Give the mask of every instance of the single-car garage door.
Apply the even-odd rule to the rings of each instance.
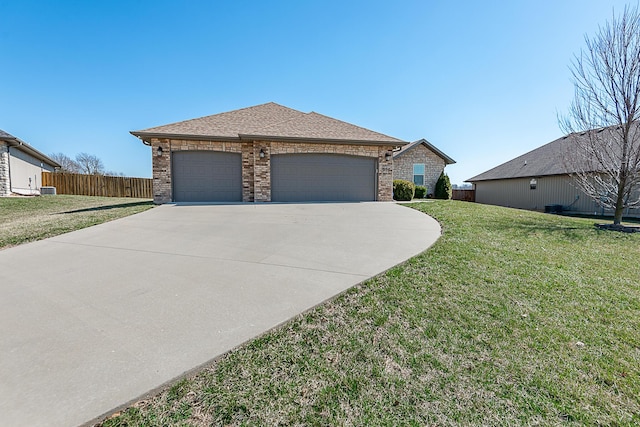
[[[376,158],[329,154],[280,154],[271,156],[271,199],[275,202],[308,201],[372,201],[376,199]]]
[[[178,151],[172,153],[173,193],[174,202],[233,202],[242,201],[242,169],[241,155],[237,153],[202,151]]]

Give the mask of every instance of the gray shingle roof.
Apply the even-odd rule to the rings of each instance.
[[[9,145],[29,154],[37,159],[54,167],[61,167],[61,165],[43,153],[39,151],[25,142],[14,136],[0,129],[0,140],[6,141]]]
[[[585,139],[591,139],[595,142],[603,144],[608,148],[604,151],[609,153],[615,162],[621,155],[621,148],[617,143],[621,127],[611,126],[604,128],[566,135],[540,147],[493,168],[465,181],[469,182],[502,179],[571,174],[577,172],[576,168],[582,171],[595,171],[602,167],[596,160],[583,157]],[[640,127],[633,126],[630,137],[634,144],[640,144]],[[635,153],[640,147],[632,149]]]
[[[144,140],[154,137],[182,137],[188,139],[200,138],[215,139],[245,139],[249,138],[314,140],[386,143],[397,145],[405,145],[404,141],[332,118],[314,112],[308,113],[302,112],[271,102],[265,104],[152,128],[130,132]]]
[[[0,129],[0,140],[14,140],[17,138],[10,134]]]
[[[457,162],[448,156],[425,139],[422,139],[418,140],[404,146],[398,151],[394,152],[393,157],[395,158],[403,154],[418,145],[422,144],[445,161],[445,164],[454,164]]]
[[[575,140],[573,139],[580,135],[570,134],[570,135],[562,137],[482,173],[466,180],[468,182],[502,179],[568,174],[572,172],[562,159],[569,151]]]

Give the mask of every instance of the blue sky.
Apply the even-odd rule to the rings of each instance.
[[[45,153],[61,152],[73,157],[81,151],[100,156],[108,170],[144,177],[151,177],[151,152],[128,132],[273,101],[305,112],[314,111],[408,141],[425,138],[458,162],[446,169],[454,183],[460,184],[466,179],[561,136],[556,117],[568,109],[573,93],[568,64],[584,46],[584,34],[591,35],[616,11],[621,11],[626,2],[601,0],[473,1],[242,1],[0,1],[0,64],[0,128],[22,139]]]

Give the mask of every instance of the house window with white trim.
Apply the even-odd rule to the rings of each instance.
[[[413,181],[415,185],[418,185],[423,186],[425,181],[424,177],[425,173],[425,164],[413,164]]]

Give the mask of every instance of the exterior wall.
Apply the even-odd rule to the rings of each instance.
[[[6,142],[0,140],[0,197],[8,196],[11,192],[10,188],[9,167],[9,155],[8,146]]]
[[[536,189],[529,188],[532,177],[474,182],[476,202],[486,204],[540,211],[544,211],[546,205],[561,204],[566,211],[583,214],[612,215],[614,211],[604,210],[593,200],[573,184],[573,179],[567,175],[556,175],[554,176],[535,177],[537,182]],[[626,210],[624,216],[640,216],[640,209]]]
[[[187,150],[205,151],[209,150],[242,153],[243,197],[243,202],[271,202],[271,155],[277,154],[300,153],[327,153],[342,154],[378,158],[378,168],[377,197],[379,201],[391,201],[393,189],[393,162],[385,160],[385,155],[390,151],[392,147],[379,146],[301,143],[261,141],[247,142],[230,141],[226,142],[212,141],[199,141],[151,138],[153,173],[154,202],[160,204],[172,201],[172,187],[171,152]],[[158,147],[162,147],[162,155],[158,156]],[[264,157],[259,157],[262,149]]]
[[[18,194],[29,195],[40,194],[42,171],[47,171],[51,172],[55,169],[50,165],[44,163],[40,160],[18,149],[18,147],[9,147],[9,162],[11,191]]]
[[[434,194],[436,184],[440,174],[444,171],[445,165],[445,161],[422,144],[418,144],[407,151],[397,156],[393,160],[393,179],[401,179],[413,182],[413,164],[425,164],[425,185],[427,189],[427,194]]]

